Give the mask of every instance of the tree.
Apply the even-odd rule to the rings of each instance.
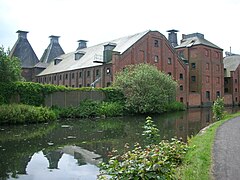
[[[160,113],[165,111],[167,105],[175,101],[177,83],[168,75],[164,73],[159,71],[155,66],[147,64],[139,64],[137,65],[131,65],[126,67],[124,71],[117,73],[114,84],[114,86],[120,88],[123,92],[126,98],[126,107],[130,112],[137,113]]]
[[[10,58],[9,55],[9,51],[5,52],[3,47],[0,47],[0,82],[4,82],[7,83],[21,80],[22,79],[21,72],[21,67],[19,59],[18,59],[15,57]]]
[[[214,103],[212,107],[212,109],[214,116],[215,120],[219,120],[223,119],[224,115],[224,98],[222,98],[218,97]]]

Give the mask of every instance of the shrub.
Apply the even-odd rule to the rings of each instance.
[[[165,108],[165,109],[167,112],[172,111],[181,111],[186,110],[186,106],[182,103],[177,101],[173,101],[175,102],[172,102],[166,105]]]
[[[45,107],[36,107],[27,105],[19,104],[13,104],[11,105],[1,105],[0,108],[0,124],[10,124],[29,123],[33,123],[51,121],[56,120],[56,116],[54,112]]]
[[[214,113],[214,118],[217,120],[221,120],[224,116],[224,99],[219,97],[218,97],[214,103],[212,107],[213,115]]]
[[[188,145],[174,138],[171,141],[171,142],[164,140],[159,143],[156,143],[159,137],[158,132],[159,131],[155,126],[151,118],[147,116],[144,128],[143,135],[148,142],[148,146],[142,147],[137,142],[133,150],[129,150],[129,145],[127,144],[125,145],[126,151],[123,155],[119,155],[117,151],[113,150],[112,154],[115,155],[106,163],[102,163],[99,165],[100,169],[100,174],[98,179],[106,179],[107,175],[111,179],[121,179],[119,180],[132,179],[138,180],[145,179],[174,179],[175,171],[176,167],[180,165],[188,149]]]
[[[140,113],[144,114],[149,113],[160,113],[165,111],[165,106],[169,103],[175,101],[177,83],[168,75],[159,71],[155,66],[147,64],[139,64],[135,65],[127,66],[124,71],[117,74],[114,83],[114,87],[120,88],[123,92],[126,99],[126,107],[130,112],[135,113]]]
[[[99,107],[98,109],[98,113],[99,115],[103,115],[107,117],[112,117],[121,116],[123,113],[123,105],[121,103],[117,102],[102,102]]]

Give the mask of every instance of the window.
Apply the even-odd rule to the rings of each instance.
[[[191,63],[191,69],[195,69],[196,67],[196,63]]]
[[[206,70],[209,70],[209,63],[206,63]]]
[[[194,82],[196,81],[196,76],[191,76],[191,81]]]
[[[170,58],[168,58],[168,64],[171,64],[172,63],[172,59]]]
[[[107,68],[106,73],[109,74],[110,74],[110,68]]]
[[[209,101],[210,99],[210,92],[208,91],[206,91],[206,97]]]
[[[180,91],[183,91],[183,85],[180,85]]]
[[[79,75],[80,79],[82,76],[82,72],[80,70]]]
[[[49,81],[51,81],[51,75],[49,78]]]
[[[228,93],[228,88],[225,88],[224,91],[226,93]]]
[[[236,97],[235,96],[235,101],[238,102],[238,98]]]
[[[183,102],[183,97],[180,97],[180,102],[184,103]]]
[[[76,78],[75,77],[75,73],[72,73],[72,79]]]
[[[56,81],[56,75],[54,75],[54,81]]]
[[[205,56],[209,56],[209,50],[206,49],[205,52]]]
[[[87,84],[87,87],[90,87],[90,84]]]
[[[154,47],[159,47],[159,41],[158,40],[154,40]]]
[[[237,79],[235,79],[235,83],[237,83]]]
[[[68,79],[68,74],[65,74],[65,79]]]
[[[59,78],[61,81],[62,79],[62,75],[60,73]]]
[[[206,76],[206,83],[209,83],[210,81],[210,77],[208,76]]]
[[[216,71],[219,71],[220,70],[220,66],[218,65],[217,64]]]
[[[83,87],[82,86],[82,84],[79,84],[79,88]]]
[[[181,80],[183,80],[183,75],[184,74],[180,73],[179,78]]]
[[[87,71],[87,77],[90,77],[90,71]]]
[[[156,54],[154,57],[154,62],[156,62],[156,64],[159,60],[159,58]]]
[[[238,91],[236,87],[235,90],[236,93]]]
[[[220,97],[220,91],[217,91],[216,93],[216,97]]]
[[[73,88],[76,86],[72,85]]]
[[[217,84],[221,83],[220,82],[220,78],[218,76],[217,78]]]
[[[99,69],[97,69],[96,72],[96,76],[99,76]]]
[[[168,72],[168,75],[171,76],[172,75],[171,72]]]
[[[111,86],[111,83],[109,82],[107,82],[107,87]]]
[[[178,55],[183,58],[184,58],[184,51],[182,50],[178,52]]]

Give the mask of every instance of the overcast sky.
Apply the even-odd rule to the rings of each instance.
[[[39,60],[50,41],[48,37],[51,35],[61,36],[59,42],[66,53],[76,50],[78,44],[76,41],[80,39],[88,40],[88,46],[90,46],[147,30],[157,30],[167,37],[167,30],[172,29],[179,29],[178,38],[179,42],[182,34],[187,34],[196,32],[203,33],[206,39],[220,47],[225,51],[229,51],[231,46],[232,52],[240,54],[240,26],[239,22],[240,14],[240,0],[201,0],[197,1],[193,0],[0,0],[0,45],[12,48],[17,39],[16,31],[19,30],[29,31],[28,35],[28,39],[37,55]]]

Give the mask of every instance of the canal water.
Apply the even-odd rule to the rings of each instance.
[[[107,160],[109,154],[113,148],[122,152],[126,142],[133,146],[137,142],[141,143],[143,140],[141,135],[146,116],[134,116],[132,117],[126,117],[98,119],[65,120],[47,124],[12,126],[0,126],[0,179],[39,180],[45,179],[50,180],[95,180],[99,172],[97,165],[99,162]],[[160,132],[161,139],[170,139],[174,137],[182,138],[185,142],[188,136],[195,135],[203,128],[213,122],[211,109],[190,109],[186,111],[164,114],[152,117]],[[229,113],[238,111],[238,109],[227,109]]]

